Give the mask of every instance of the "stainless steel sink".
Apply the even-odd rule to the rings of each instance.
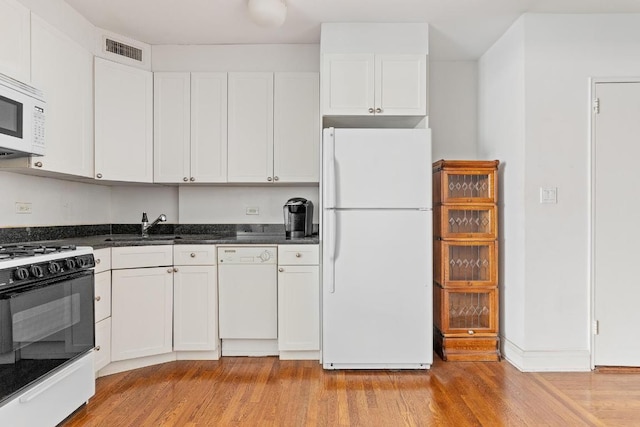
[[[135,235],[114,235],[105,239],[104,241],[108,242],[129,241],[133,242],[156,241],[171,241],[181,239],[181,237],[173,235],[153,235],[146,237]]]

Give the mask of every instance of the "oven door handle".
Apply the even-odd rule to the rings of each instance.
[[[81,364],[76,364],[75,366],[71,366],[47,379],[45,382],[36,387],[31,391],[25,394],[19,398],[20,403],[27,403],[32,400],[36,398],[40,395],[45,392],[60,381],[66,378],[85,366]]]

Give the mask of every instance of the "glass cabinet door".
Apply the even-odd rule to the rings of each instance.
[[[493,334],[497,332],[497,307],[498,289],[474,289],[468,290],[446,289],[435,286],[434,291],[434,303],[436,310],[445,315],[440,317],[437,327],[445,335],[451,334],[468,337],[484,334]]]

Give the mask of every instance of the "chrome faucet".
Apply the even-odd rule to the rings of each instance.
[[[150,224],[149,225],[148,220],[146,212],[143,212],[142,219],[141,232],[142,230],[142,237],[149,237],[148,230],[156,225],[160,222],[164,222],[168,219],[167,218],[165,214],[158,215],[160,216]]]

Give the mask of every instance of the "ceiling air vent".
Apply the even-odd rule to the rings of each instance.
[[[126,57],[139,62],[142,62],[142,55],[143,51],[141,49],[107,38],[106,38],[106,51],[114,54]]]

